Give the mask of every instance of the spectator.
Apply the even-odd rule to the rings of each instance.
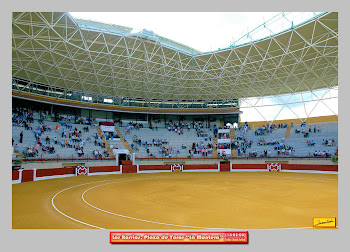
[[[78,149],[78,156],[80,157],[84,155],[83,151],[80,149]]]

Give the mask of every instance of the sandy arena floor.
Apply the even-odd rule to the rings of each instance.
[[[261,172],[237,173],[232,172],[210,173],[176,173],[130,174],[83,176],[54,179],[12,185],[12,221],[14,229],[89,229],[93,228],[116,229],[188,229],[197,228],[204,229],[213,228],[236,229],[312,228],[313,217],[338,217],[338,175]]]

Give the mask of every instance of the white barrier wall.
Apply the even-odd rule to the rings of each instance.
[[[115,131],[115,126],[108,126],[102,125],[100,126],[101,130],[101,131],[108,132],[115,132],[116,130]]]

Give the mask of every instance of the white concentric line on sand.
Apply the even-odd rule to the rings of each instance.
[[[112,181],[114,182],[106,183],[92,187],[84,191],[82,195],[82,199],[86,204],[95,209],[99,211],[113,215],[120,217],[134,220],[144,222],[156,224],[172,226],[177,227],[189,228],[202,229],[206,229],[227,230],[232,229],[239,230],[243,230],[244,229],[235,228],[219,228],[207,227],[203,227],[184,225],[169,223],[160,222],[149,220],[142,219],[115,213],[99,208],[86,201],[84,197],[85,193],[92,189],[102,186],[114,183],[121,182],[123,181]],[[250,230],[262,230],[287,229],[315,229],[312,227],[297,227],[295,228],[276,228],[264,229],[266,228],[258,229],[248,229]],[[315,181],[328,182],[332,179],[320,180],[305,178],[301,178],[299,177],[295,179],[298,179],[311,180]],[[257,176],[248,176],[251,177],[261,177],[261,175]],[[264,176],[268,177],[272,177],[273,176],[267,175]],[[140,179],[138,180],[148,179],[150,178],[142,178],[144,179]],[[294,178],[292,177],[285,177],[288,178]],[[165,178],[169,178],[167,175]],[[123,180],[126,181],[130,181],[128,180]],[[162,177],[158,177],[156,178],[160,178]]]
[[[81,184],[75,186],[69,187],[60,191],[53,196],[51,200],[52,205],[56,211],[60,213],[62,215],[74,221],[91,227],[99,229],[106,229],[104,228],[87,223],[74,218],[64,213],[58,209],[54,203],[54,200],[56,197],[57,196],[63,192],[68,190],[74,188],[85,185],[90,184],[96,183],[109,181],[113,180],[114,182],[114,183],[122,181],[128,181],[137,180],[141,180],[140,178],[138,179],[117,179],[117,181],[114,180],[116,179],[103,180],[97,181]]]

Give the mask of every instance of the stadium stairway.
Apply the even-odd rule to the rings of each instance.
[[[16,156],[16,158],[24,159],[24,156],[18,152],[16,151],[14,151],[14,153]]]
[[[217,139],[214,134],[213,139],[213,145],[212,158],[218,158],[217,147],[216,149]]]
[[[50,120],[52,121],[50,122],[54,122],[55,121],[53,116],[50,112],[48,115]]]
[[[101,139],[104,143],[106,147],[107,151],[108,150],[110,157],[115,158],[114,154],[111,150],[110,144],[109,143],[104,136],[102,140],[102,137]],[[97,132],[100,136],[102,132],[100,126],[96,126],[96,127]]]
[[[122,134],[118,128],[119,127],[115,127],[115,129],[117,132],[117,133],[119,136],[124,146],[130,153],[131,155],[133,152],[130,146],[126,140],[124,138]]]
[[[233,128],[231,128],[230,131],[230,136],[231,144],[234,138],[235,140],[235,132]],[[231,157],[235,157],[233,158],[237,157],[237,154],[236,149],[231,149]]]
[[[291,129],[291,125],[290,127],[289,125],[286,131],[285,139],[289,139]]]

